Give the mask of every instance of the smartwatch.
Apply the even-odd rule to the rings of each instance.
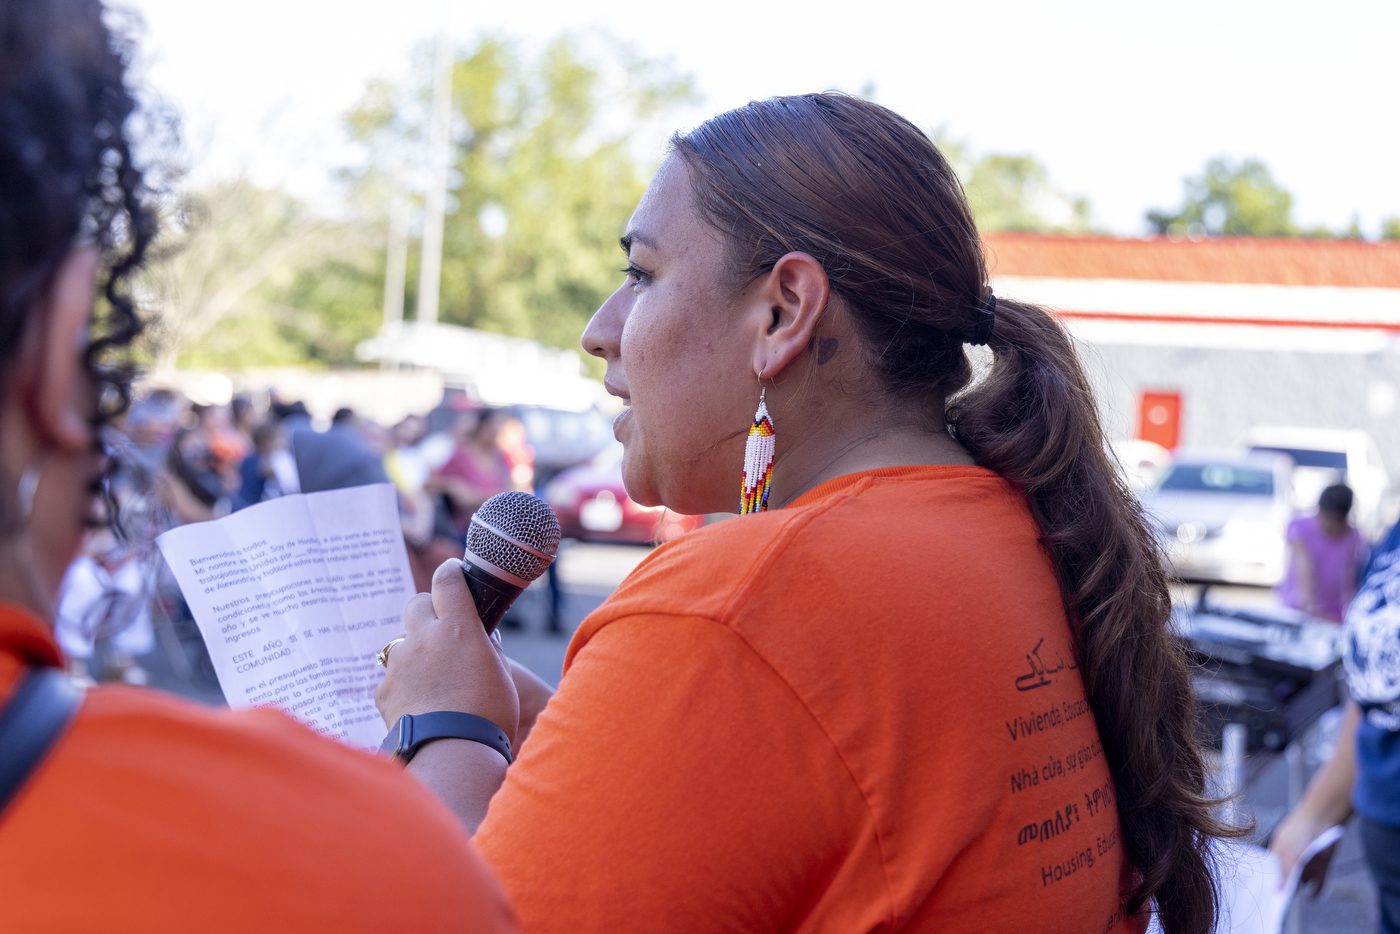
[[[489,746],[501,754],[509,766],[513,761],[512,745],[505,733],[490,720],[473,714],[453,711],[436,711],[422,714],[402,716],[391,729],[380,747],[380,752],[394,757],[405,763],[409,762],[422,746],[436,740],[450,738],[470,740]]]

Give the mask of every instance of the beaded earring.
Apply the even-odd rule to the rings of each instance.
[[[744,468],[741,483],[741,500],[739,513],[743,515],[767,510],[772,478],[776,435],[772,419],[766,408],[766,389],[761,389],[759,404],[746,440]]]

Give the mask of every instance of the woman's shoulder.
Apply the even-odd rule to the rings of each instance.
[[[853,566],[906,562],[916,556],[925,576],[940,567],[966,563],[972,552],[991,554],[1013,540],[1036,550],[1037,533],[1024,501],[997,475],[979,469],[884,476],[877,472],[852,478],[821,495],[804,497],[786,508],[721,520],[662,545],[645,558],[588,622],[595,624],[636,615],[682,615],[728,621],[755,590],[780,590],[821,568],[836,575]],[[983,549],[969,549],[969,535],[984,544]],[[957,561],[940,560],[946,554]]]
[[[631,573],[596,614],[612,619],[635,615],[683,615],[719,619],[750,571],[766,557],[789,540],[804,517],[801,510],[779,510],[761,514],[726,518],[704,526],[657,547]]]
[[[1286,529],[1286,534],[1291,537],[1296,535],[1311,534],[1318,523],[1316,515],[1299,515],[1289,520]]]

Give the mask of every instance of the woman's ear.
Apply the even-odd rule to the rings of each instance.
[[[84,355],[88,340],[100,255],[96,248],[87,247],[73,250],[61,264],[39,312],[29,351],[29,365],[21,368],[19,391],[39,439],[48,446],[73,451],[89,449],[92,443],[93,386],[85,368]]]
[[[770,311],[767,328],[755,346],[754,365],[755,373],[768,380],[773,379],[810,347],[826,309],[830,293],[829,281],[824,269],[816,259],[807,253],[791,252],[779,258],[761,284],[761,296]]]

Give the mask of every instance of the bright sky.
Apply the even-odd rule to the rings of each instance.
[[[605,0],[451,4],[449,33],[462,45],[483,29],[542,43],[567,28],[599,27],[692,76],[703,100],[686,124],[757,97],[830,88],[854,91],[873,85],[876,99],[927,128],[942,127],[980,152],[1030,152],[1048,165],[1054,185],[1091,199],[1096,222],[1118,233],[1141,233],[1145,209],[1178,205],[1182,179],[1217,154],[1261,157],[1294,197],[1297,221],[1342,226],[1356,213],[1370,232],[1384,216],[1400,215],[1400,119],[1395,118],[1400,4],[1389,0],[1181,0],[1169,4],[1116,0],[960,0],[773,3],[718,0],[692,5]],[[312,198],[327,195],[331,169],[348,159],[338,119],[372,77],[403,77],[413,45],[435,33],[442,0],[247,0],[233,5],[186,0],[124,0],[145,16],[149,83],[182,112],[196,180],[244,171]]]

